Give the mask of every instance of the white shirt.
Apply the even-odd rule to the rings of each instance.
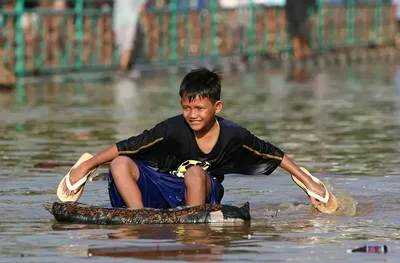
[[[131,24],[135,24],[139,18],[141,8],[143,4],[145,4],[146,0],[114,0],[113,17],[113,26],[114,28],[118,27],[122,25]]]

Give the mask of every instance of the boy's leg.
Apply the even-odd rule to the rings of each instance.
[[[141,192],[137,184],[138,179],[139,181],[140,174],[139,170],[136,164],[133,160],[128,157],[124,156],[119,156],[113,160],[110,164],[110,169],[114,182],[118,189],[118,191],[127,207],[132,208],[143,208],[143,204]]]
[[[207,197],[210,192],[211,188],[211,181],[209,176],[207,172],[203,170],[200,166],[193,166],[188,169],[185,173],[184,181],[186,190],[185,193],[185,205],[189,206],[205,204]]]

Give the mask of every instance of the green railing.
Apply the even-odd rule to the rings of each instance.
[[[385,46],[394,45],[396,32],[395,6],[391,5],[390,1],[382,0],[368,1],[364,0],[365,4],[360,4],[355,0],[347,0],[347,4],[343,5],[333,6],[326,8],[321,7],[313,21],[313,38],[314,50],[326,51],[332,49],[346,49],[372,46]]]
[[[149,8],[141,18],[141,30],[137,42],[140,47],[137,63],[141,65],[178,65],[186,62],[191,63],[200,60],[206,60],[212,63],[220,63],[222,57],[246,56],[251,64],[261,58],[260,54],[276,56],[286,53],[290,55],[291,47],[286,24],[284,7],[251,4],[231,9],[220,8],[218,0],[209,1],[206,7],[194,9],[181,7],[177,0],[170,0],[168,5],[162,0],[158,0],[156,6]],[[101,6],[92,6],[97,1],[83,0],[76,0],[73,7],[56,10],[51,6],[40,6],[34,9],[24,10],[24,0],[16,0],[14,4],[3,4],[0,14],[1,36],[0,61],[12,68],[18,77],[39,73],[74,72],[83,72],[116,69],[118,64],[118,55],[113,43],[112,20],[112,1]],[[387,0],[367,1],[348,0],[342,5],[327,5],[320,0],[317,9],[311,12],[311,42],[314,51],[322,53],[331,50],[356,48],[370,46],[385,46],[394,44],[396,31],[394,6]]]

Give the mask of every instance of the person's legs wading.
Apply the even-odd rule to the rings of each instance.
[[[290,20],[290,19],[287,21],[288,25],[288,32],[291,38],[292,50],[294,59],[297,60],[301,58],[301,45],[299,35],[299,24],[298,26],[299,21],[295,20]]]
[[[292,41],[293,55],[295,59],[300,59],[302,57],[302,53],[300,40],[299,36],[296,35],[292,37]]]
[[[120,69],[124,71],[128,71],[128,66],[131,55],[131,53],[134,47],[133,46],[136,30],[136,22],[134,25],[130,24],[127,24],[123,26],[124,31],[120,33],[124,34],[123,35],[122,37],[123,39],[121,49]]]
[[[309,42],[310,36],[310,26],[308,21],[306,20],[299,24],[300,30],[299,29],[300,35],[300,47],[302,54],[302,58],[308,57],[311,55],[310,44],[309,46],[310,40]]]

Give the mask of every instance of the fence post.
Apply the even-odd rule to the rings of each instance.
[[[328,6],[324,7],[324,4],[322,0],[318,0],[317,3],[317,9],[319,10],[317,16],[317,34],[318,42],[317,40],[318,46],[318,52],[322,52],[323,54],[326,50],[325,35],[325,22],[326,18],[324,14],[325,12],[324,8],[331,8]]]
[[[382,0],[378,0],[376,4],[375,23],[376,44],[382,44],[382,3],[383,5]]]
[[[211,9],[210,7],[211,15],[211,45],[212,43],[211,52],[211,59],[212,63],[216,64],[218,61],[218,53],[219,55],[218,48],[218,25],[219,21],[218,16],[219,11],[218,2],[216,1],[211,1]]]
[[[15,101],[17,106],[24,106],[26,102],[26,93],[25,84],[24,86],[23,80],[17,80],[15,86]]]
[[[169,56],[170,62],[174,65],[175,65],[177,61],[177,49],[178,45],[177,34],[177,26],[178,28],[177,20],[178,14],[177,16],[178,10],[178,5],[177,0],[172,0],[170,4],[169,10],[170,14],[170,30],[169,35],[170,33],[170,42],[169,40],[170,47],[170,58]],[[186,9],[184,12],[188,12]]]
[[[75,36],[76,51],[75,56],[75,70],[77,70],[81,69],[83,65],[82,61],[83,51],[83,12],[84,0],[76,0],[75,5],[76,18],[75,23],[75,31],[76,29]]]
[[[24,0],[17,0],[16,5],[15,12],[16,10],[16,51],[15,55],[16,59],[15,68],[15,74],[18,78],[23,76],[24,74],[24,61],[25,53],[24,46],[25,48],[24,41],[24,29],[22,24],[22,20],[24,11]]]
[[[347,11],[347,28],[348,32],[347,47],[353,47],[354,41],[354,7],[355,3],[354,0],[348,0]]]
[[[339,33],[341,31],[336,29],[336,19],[338,18],[335,19],[333,7],[327,7],[328,9],[327,16],[325,19],[325,24],[327,21],[330,26],[328,30],[329,36],[328,43],[327,47],[325,44],[325,50],[327,49],[331,49],[334,45],[334,39],[335,31]]]
[[[250,30],[249,42],[248,47],[249,45],[249,53],[248,51],[249,58],[249,62],[250,64],[254,64],[256,59],[256,42],[257,38],[256,33],[256,12],[254,0],[251,0],[250,7],[250,23],[249,32]]]
[[[280,25],[280,17],[282,17],[283,9],[274,7],[274,10],[275,16],[274,16],[276,21],[275,26],[275,40],[275,45],[274,49],[276,53],[279,53],[281,51],[282,43],[282,29],[281,31],[279,27]]]

